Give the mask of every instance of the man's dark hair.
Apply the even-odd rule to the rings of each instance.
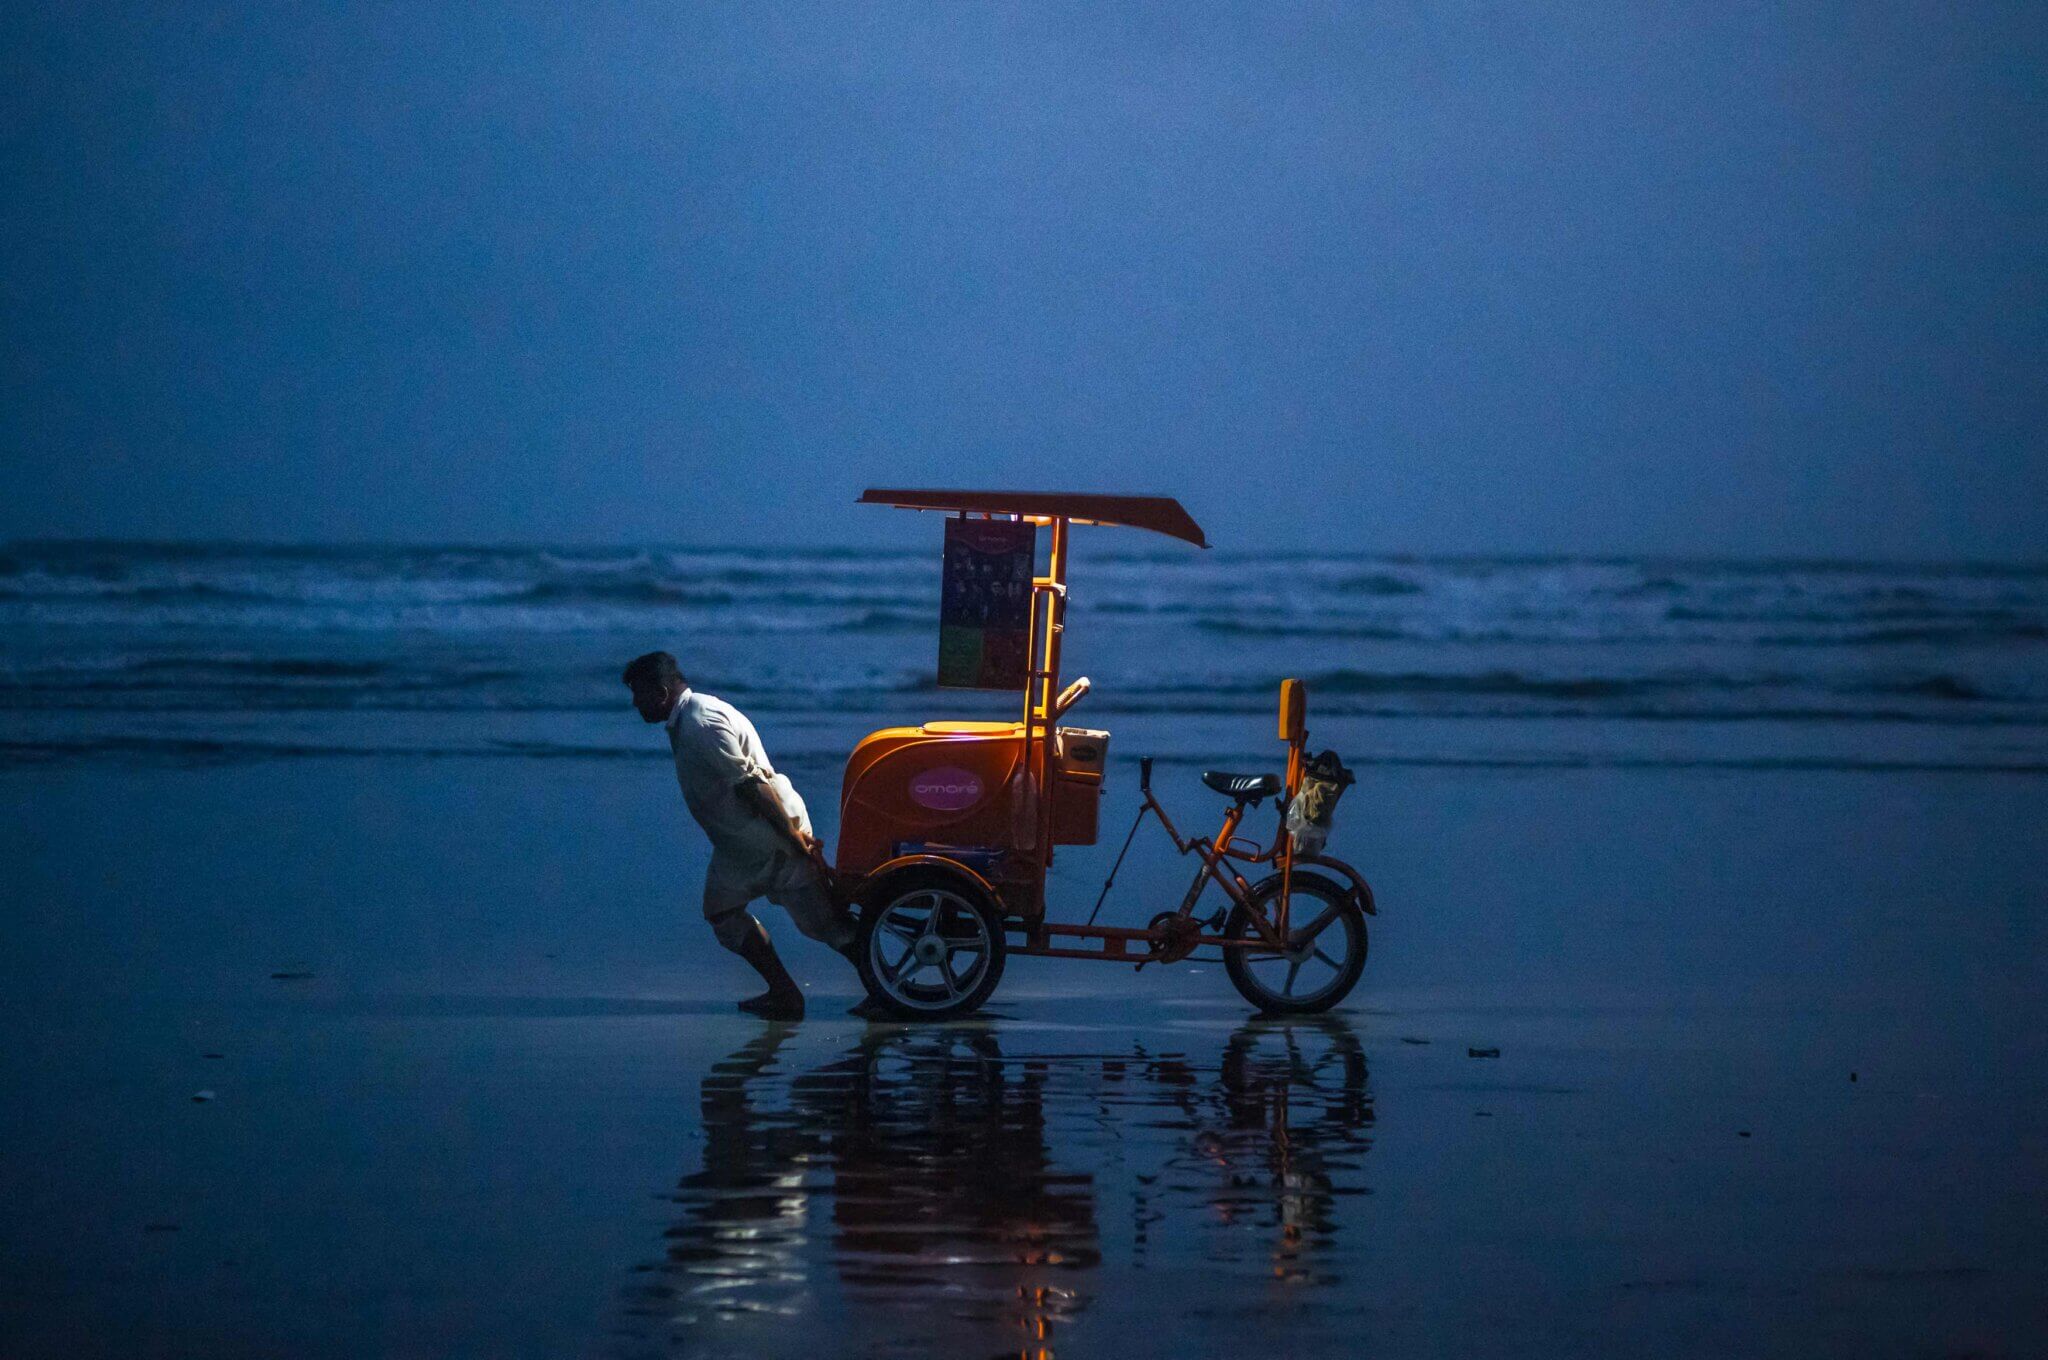
[[[637,657],[625,667],[622,678],[627,686],[644,685],[663,688],[687,682],[675,657],[666,651],[655,651]]]

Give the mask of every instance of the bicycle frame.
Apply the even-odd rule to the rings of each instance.
[[[1244,907],[1258,937],[1227,938],[1214,928],[1220,918],[1188,944],[1188,951],[1210,944],[1220,949],[1285,950],[1287,931],[1287,896],[1283,891],[1278,916],[1272,921],[1250,908],[1253,888],[1235,866],[1287,863],[1285,824],[1277,826],[1271,847],[1247,846],[1236,834],[1245,819],[1247,803],[1233,800],[1215,837],[1183,837],[1151,787],[1151,757],[1141,760],[1141,808],[1095,906],[1098,913],[1145,816],[1154,815],[1180,855],[1195,854],[1201,861],[1174,915],[1188,920],[1212,880],[1219,885],[1233,904]],[[1012,952],[1049,957],[1132,959],[1140,965],[1157,960],[1151,951],[1167,942],[1157,927],[1138,929],[1095,925],[1093,911],[1087,924],[1078,926],[1040,920],[1025,928],[1027,943],[1012,946]],[[1050,946],[1048,936],[1082,937],[1103,940],[1101,951]],[[1129,955],[1127,945],[1141,941],[1148,947],[1145,957]]]
[[[1141,780],[1142,803],[1138,819],[1153,813],[1181,856],[1195,854],[1201,862],[1175,915],[1188,918],[1213,879],[1237,905],[1244,906],[1250,903],[1251,887],[1232,862],[1251,865],[1280,863],[1285,842],[1284,825],[1277,827],[1272,847],[1243,850],[1236,834],[1246,815],[1247,803],[1236,801],[1225,811],[1222,823],[1214,838],[1182,837],[1167,811],[1150,788],[1149,758]],[[1274,927],[1269,927],[1262,916],[1254,915],[1250,918],[1271,947],[1280,948],[1285,937],[1287,901],[1283,895],[1280,916]],[[1251,941],[1225,941],[1219,938],[1213,942],[1226,947],[1253,947]]]

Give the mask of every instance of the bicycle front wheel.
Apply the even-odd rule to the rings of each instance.
[[[1267,1014],[1306,1014],[1325,1011],[1342,1001],[1357,983],[1368,955],[1368,934],[1363,912],[1347,889],[1323,875],[1298,870],[1292,876],[1289,932],[1284,948],[1258,947],[1224,949],[1225,968],[1235,988],[1256,1007]],[[1252,914],[1270,926],[1276,920],[1283,879],[1276,874],[1255,886],[1248,902],[1234,907],[1225,926],[1225,939],[1263,939]]]

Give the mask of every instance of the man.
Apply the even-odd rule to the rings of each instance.
[[[823,879],[805,806],[788,779],[773,770],[753,723],[730,703],[690,689],[673,655],[659,650],[633,659],[622,675],[643,720],[666,725],[682,793],[691,812],[712,842],[713,852],[704,890],[704,913],[720,943],[747,961],[763,978],[769,990],[738,1004],[740,1010],[771,1019],[800,1020],[804,1010],[803,996],[780,961],[766,931],[746,908],[762,895],[785,908],[801,931],[852,958],[856,927],[851,914],[833,902]]]

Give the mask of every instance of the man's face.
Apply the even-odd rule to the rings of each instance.
[[[680,695],[681,685],[673,683],[665,685],[650,680],[640,680],[631,685],[632,700],[635,707],[646,723],[655,724],[664,722],[673,710]]]

